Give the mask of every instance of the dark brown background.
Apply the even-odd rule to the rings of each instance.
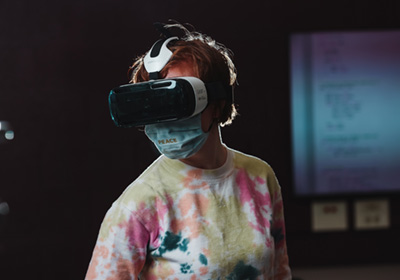
[[[145,52],[159,36],[151,24],[156,21],[166,21],[170,18],[191,23],[200,31],[207,33],[234,50],[240,85],[235,94],[241,115],[232,126],[223,129],[223,141],[231,147],[262,158],[273,166],[282,186],[285,199],[288,244],[291,266],[296,267],[319,265],[344,265],[399,262],[400,208],[398,195],[390,195],[392,223],[390,230],[358,232],[352,229],[339,233],[312,233],[310,229],[310,199],[297,199],[292,194],[288,49],[289,33],[297,31],[320,30],[357,30],[391,28],[400,28],[400,1],[367,1],[358,0],[336,1],[309,0],[305,1],[191,1],[185,0],[159,1],[72,0],[68,1],[40,0],[1,0],[0,5],[0,120],[7,120],[14,126],[15,140],[0,146],[0,198],[10,205],[10,215],[0,217],[0,279],[83,279],[88,265],[101,221],[106,211],[126,186],[140,174],[157,156],[144,134],[134,129],[116,129],[110,119],[107,104],[108,90],[127,81],[127,70],[134,57]],[[354,197],[347,197],[350,207]]]

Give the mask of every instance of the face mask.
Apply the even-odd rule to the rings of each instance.
[[[145,132],[148,137],[156,146],[160,152],[169,158],[174,159],[178,159],[187,158],[199,151],[207,139],[209,134],[208,132],[203,132],[201,125],[201,114],[198,114],[193,117],[188,119],[170,122],[154,124],[145,126]]]

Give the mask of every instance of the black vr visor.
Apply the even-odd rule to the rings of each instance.
[[[221,99],[231,100],[230,95],[233,93],[231,87],[224,87],[220,82],[204,84],[200,79],[193,77],[179,77],[170,79],[154,80],[140,83],[123,85],[113,89],[109,95],[109,104],[111,116],[115,124],[120,127],[131,127],[140,126],[162,122],[172,121],[189,118],[202,112],[210,101]]]

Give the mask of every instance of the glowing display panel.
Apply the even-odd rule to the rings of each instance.
[[[295,193],[299,195],[326,195],[335,194],[391,192],[400,190],[400,31],[392,31],[335,32],[296,34],[291,35],[291,87],[292,133]]]

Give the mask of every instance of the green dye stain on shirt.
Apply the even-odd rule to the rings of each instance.
[[[186,252],[188,249],[189,239],[187,238],[182,240],[182,237],[181,239],[182,241],[180,242],[178,246],[179,246],[179,248],[182,252]]]
[[[251,265],[247,265],[242,261],[240,261],[235,267],[234,271],[225,279],[230,280],[234,280],[241,279],[252,280],[256,280],[257,276],[260,274],[258,270],[252,266]]]
[[[208,261],[205,255],[201,254],[200,253],[199,260],[201,263],[202,264],[206,266],[208,265]]]
[[[167,252],[175,250],[179,248],[181,251],[186,252],[188,248],[189,239],[187,238],[183,239],[181,235],[179,234],[175,234],[171,232],[166,232],[162,243],[159,249],[160,256],[161,256],[166,252]]]
[[[191,269],[191,265],[187,264],[189,263],[183,263],[185,264],[181,264],[181,272],[185,274],[189,273],[193,273],[193,271]]]

